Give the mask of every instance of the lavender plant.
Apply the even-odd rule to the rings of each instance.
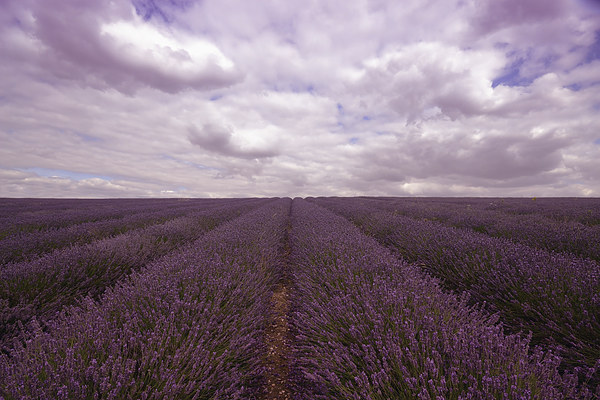
[[[275,272],[272,267],[278,263],[290,200],[280,199],[224,224],[182,249],[134,273],[117,286],[106,291],[98,302],[86,297],[80,305],[64,311],[48,325],[47,331],[34,330],[24,343],[18,345],[7,355],[0,356],[0,395],[7,399],[120,399],[125,398],[148,399],[255,399],[262,391],[262,357],[265,350],[262,336],[269,312],[268,308]]]
[[[370,208],[388,211],[414,218],[439,221],[452,226],[471,229],[496,237],[503,237],[518,243],[551,251],[566,252],[600,261],[600,225],[588,225],[572,220],[559,220],[539,214],[515,214],[502,211],[503,201],[486,199],[485,203],[480,199],[456,199],[451,201],[446,199],[421,199],[417,200],[401,199],[384,199],[371,198],[360,200],[368,203]]]
[[[467,306],[466,298],[442,291],[437,280],[422,274],[417,267],[400,260],[372,239],[364,235],[348,221],[321,208],[299,200],[293,200],[292,259],[296,264],[293,324],[296,332],[295,357],[295,389],[301,399],[538,399],[563,399],[590,398],[590,393],[576,389],[577,378],[571,375],[561,376],[558,371],[559,358],[551,353],[529,348],[529,339],[516,335],[505,335],[492,317],[480,309]]]
[[[597,263],[566,254],[552,253],[484,235],[476,232],[448,227],[436,222],[418,220],[389,212],[378,212],[352,201],[338,199],[330,201],[322,199],[317,202],[347,217],[364,230],[392,249],[404,259],[418,263],[429,273],[441,279],[445,287],[459,292],[466,291],[470,294],[473,303],[487,303],[491,310],[498,312],[505,327],[513,332],[531,332],[533,343],[552,348],[564,358],[561,368],[577,373],[583,383],[588,383],[595,391],[599,391],[600,341],[600,267]]]
[[[140,212],[178,209],[191,211],[200,209],[205,206],[216,205],[224,200],[214,199],[185,199],[185,201],[169,199],[106,199],[98,200],[62,199],[43,199],[39,200],[29,199],[19,199],[19,203],[32,204],[19,212],[10,208],[0,208],[0,239],[18,233],[36,232],[67,227],[76,224],[101,221],[108,219],[120,219],[126,216]]]
[[[64,307],[74,303],[81,297],[86,295],[97,297],[109,286],[114,284],[125,275],[174,250],[185,243],[196,239],[202,234],[220,224],[269,201],[270,200],[246,200],[209,211],[203,211],[178,218],[163,224],[152,226],[140,231],[136,231],[84,245],[78,245],[54,252],[29,262],[9,264],[0,270],[0,348],[9,347],[11,340],[19,330],[22,324],[27,324],[35,315],[41,323],[51,318]]]
[[[515,215],[541,215],[560,222],[577,222],[590,226],[600,224],[600,202],[598,198],[510,198],[506,199],[493,199],[485,202],[481,201],[486,209],[492,209]]]
[[[114,218],[108,218],[54,228],[31,232],[19,231],[0,240],[0,264],[15,262],[37,258],[43,254],[63,247],[88,243],[108,237],[115,236],[130,231],[165,222],[201,210],[206,211],[216,207],[221,207],[225,204],[212,202],[202,205],[171,207],[142,211],[135,209],[126,209],[122,211],[128,215],[120,215]]]

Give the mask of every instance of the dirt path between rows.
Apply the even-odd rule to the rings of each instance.
[[[289,309],[289,290],[287,286],[283,284],[279,284],[273,295],[272,300],[274,315],[273,320],[266,331],[266,340],[268,351],[266,358],[267,366],[266,380],[267,384],[267,393],[264,400],[278,400],[291,399],[291,395],[288,384],[289,372],[289,354],[290,350],[289,345],[289,330],[287,316]]]
[[[266,374],[266,393],[263,400],[288,400],[292,398],[289,384],[291,348],[291,336],[289,323],[290,303],[291,277],[289,270],[291,247],[290,249],[289,233],[291,229],[291,220],[286,229],[284,240],[284,244],[281,268],[278,272],[279,280],[274,290],[271,300],[271,319],[265,331],[265,340],[267,347],[265,363],[267,369]]]

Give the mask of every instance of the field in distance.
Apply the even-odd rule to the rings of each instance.
[[[568,198],[462,198],[320,197],[316,198],[167,199],[0,199],[0,399],[554,399],[600,399],[600,199]]]

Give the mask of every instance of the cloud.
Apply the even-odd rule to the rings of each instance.
[[[18,52],[29,64],[36,67],[36,75],[50,75],[55,79],[68,81],[100,89],[113,88],[131,95],[144,86],[175,94],[185,89],[208,90],[230,86],[240,81],[243,77],[230,60],[211,42],[200,37],[192,37],[172,29],[145,21],[134,12],[133,8],[125,3],[117,3],[104,0],[89,2],[66,0],[57,5],[55,1],[32,1],[30,11],[9,28],[4,47],[10,48],[12,53]],[[22,44],[27,43],[28,51]]]
[[[32,172],[24,172],[0,168],[0,178],[3,183],[0,196],[21,197],[47,197],[51,198],[70,197],[91,198],[106,197],[110,198],[135,197],[180,197],[182,193],[174,190],[170,191],[162,190],[158,187],[129,181],[111,181],[100,178],[74,179],[56,176],[42,176]]]
[[[193,4],[195,0],[133,0],[132,3],[135,8],[137,14],[146,21],[154,18],[158,18],[165,22],[172,22],[177,11],[185,11]]]
[[[135,0],[130,3],[110,1],[3,0],[0,18],[0,196],[245,196],[364,195],[599,195],[597,128],[600,124],[600,79],[597,53],[600,16],[590,0],[476,2],[460,0],[409,0],[399,3],[375,0],[316,2],[284,2],[269,0],[257,4],[233,0]]]
[[[464,135],[457,134],[446,137],[426,137],[415,132],[412,136],[398,136],[390,139],[386,144],[364,149],[356,166],[356,174],[364,180],[386,182],[405,183],[415,179],[436,181],[441,179],[456,182],[475,182],[492,186],[503,185],[508,186],[513,185],[517,187],[524,184],[523,177],[540,177],[562,166],[562,149],[568,147],[569,140],[551,132],[537,135],[516,135],[506,136],[497,134],[488,136]],[[368,163],[372,164],[370,168],[359,171],[359,166]]]
[[[486,34],[503,29],[507,29],[516,25],[548,23],[549,21],[563,17],[568,13],[568,0],[556,0],[549,2],[542,0],[529,0],[525,2],[518,0],[495,0],[497,1],[483,2],[478,3],[473,23],[477,31],[482,34]]]
[[[357,92],[367,94],[375,107],[388,107],[409,123],[440,113],[452,119],[484,113],[486,109],[493,106],[492,101],[493,91],[491,87],[491,79],[502,66],[504,59],[497,51],[470,51],[436,42],[421,42],[406,46],[366,61],[361,77],[353,85]]]
[[[257,148],[244,146],[234,143],[233,138],[233,133],[230,129],[209,123],[204,125],[199,129],[193,125],[188,128],[189,135],[188,136],[190,143],[208,151],[223,155],[237,157],[247,159],[259,159],[277,156],[278,152],[275,148],[268,146],[264,148]]]

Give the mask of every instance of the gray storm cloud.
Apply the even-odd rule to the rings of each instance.
[[[539,195],[600,196],[600,134],[600,54],[600,13],[594,0],[471,1],[447,0],[288,2],[268,1],[253,3],[236,0],[113,1],[49,0],[3,0],[0,9],[0,196],[160,196],[164,193],[189,196],[420,195]],[[65,171],[59,180],[52,176],[52,170]]]
[[[267,148],[262,149],[250,147],[243,147],[233,141],[233,131],[215,124],[204,124],[200,129],[195,126],[188,127],[188,139],[192,144],[210,152],[216,153],[222,155],[242,158],[245,159],[259,159],[273,157],[278,155],[277,149]]]
[[[497,0],[490,2],[483,2],[478,5],[476,16],[472,21],[477,30],[482,33],[488,33],[515,25],[530,23],[545,23],[549,20],[562,17],[568,12],[569,0],[555,0],[550,2],[543,0],[530,0],[526,1],[516,0]]]
[[[32,1],[31,6],[31,19],[28,25],[20,24],[35,42],[37,50],[32,57],[45,74],[51,74],[60,79],[81,83],[100,89],[113,88],[130,95],[142,88],[149,87],[170,93],[176,93],[187,89],[208,90],[230,86],[238,82],[243,78],[241,73],[233,67],[224,68],[213,55],[193,59],[185,48],[172,48],[172,44],[157,43],[147,47],[138,48],[139,44],[150,43],[143,36],[148,34],[148,29],[139,31],[125,30],[118,36],[102,30],[106,22],[117,17],[122,26],[132,25],[135,21],[131,5],[106,1],[84,2],[67,0],[63,1]]]
[[[417,134],[410,136],[401,136],[397,138],[398,146],[376,147],[361,154],[361,164],[371,163],[372,168],[358,173],[366,179],[379,179],[391,182],[406,182],[408,177],[423,179],[458,176],[462,177],[466,180],[486,181],[494,185],[500,182],[521,182],[523,177],[538,176],[560,167],[563,161],[562,150],[568,147],[573,140],[554,133],[548,133],[534,137],[530,134],[493,135],[476,138],[466,135],[460,135],[434,139]]]

